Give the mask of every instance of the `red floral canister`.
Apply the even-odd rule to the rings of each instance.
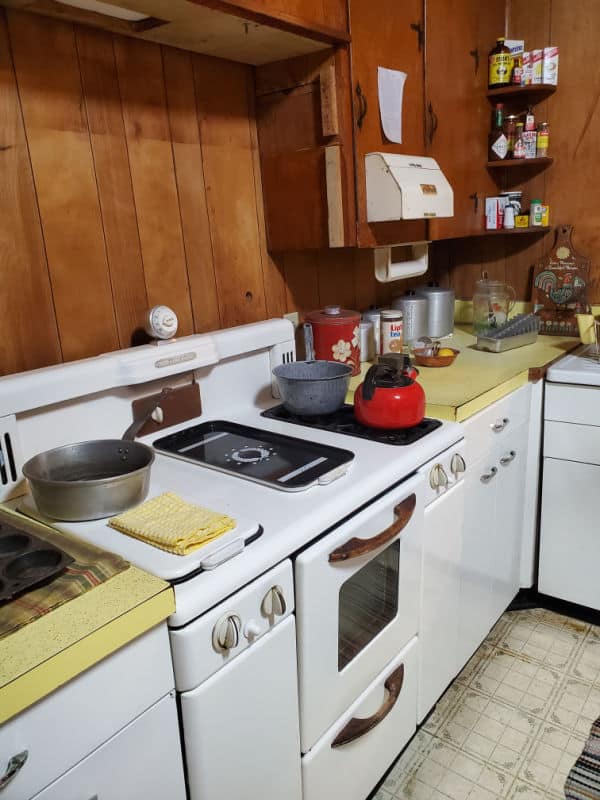
[[[321,310],[311,312],[306,315],[305,321],[311,325],[314,345],[314,357],[319,360],[337,361],[351,366],[353,375],[360,375],[360,313],[355,311],[331,305]]]

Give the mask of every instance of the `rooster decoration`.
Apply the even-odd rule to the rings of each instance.
[[[562,273],[555,272],[550,270],[544,270],[538,274],[535,280],[534,285],[550,298],[557,305],[565,305],[577,301],[582,292],[585,290],[586,284],[584,280],[578,275],[569,271]]]

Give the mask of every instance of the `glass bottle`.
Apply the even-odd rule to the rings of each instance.
[[[502,160],[506,158],[508,150],[508,142],[503,130],[504,112],[504,107],[502,103],[497,103],[493,113],[493,125],[492,130],[489,136],[488,147],[488,160],[493,161]]]
[[[522,122],[518,122],[516,125],[516,130],[515,141],[513,151],[513,159],[524,159],[526,156],[526,151],[525,142],[523,136],[523,127],[524,127]]]
[[[548,156],[549,135],[549,123],[545,122],[539,123],[537,134],[537,145],[536,156],[540,158]]]
[[[504,124],[504,131],[507,141],[507,158],[509,159],[513,158],[514,147],[516,134],[516,129],[517,115],[509,115],[505,117]]]
[[[505,44],[505,37],[499,37],[495,46],[489,53],[489,61],[488,84],[490,89],[499,88],[509,86],[511,81],[512,61],[512,56],[510,50]]]

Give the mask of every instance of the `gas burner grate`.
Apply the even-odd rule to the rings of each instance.
[[[283,405],[279,405],[262,412],[262,416],[299,425],[357,437],[380,443],[401,446],[413,444],[442,425],[441,421],[429,418],[425,418],[422,422],[412,428],[388,430],[371,428],[361,424],[355,419],[353,406],[346,404],[336,412],[327,415],[307,416],[296,415],[286,409]]]

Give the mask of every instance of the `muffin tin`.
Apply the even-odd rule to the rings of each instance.
[[[0,602],[5,601],[24,591],[32,588],[63,571],[74,560],[71,556],[37,536],[4,523],[0,527]]]

